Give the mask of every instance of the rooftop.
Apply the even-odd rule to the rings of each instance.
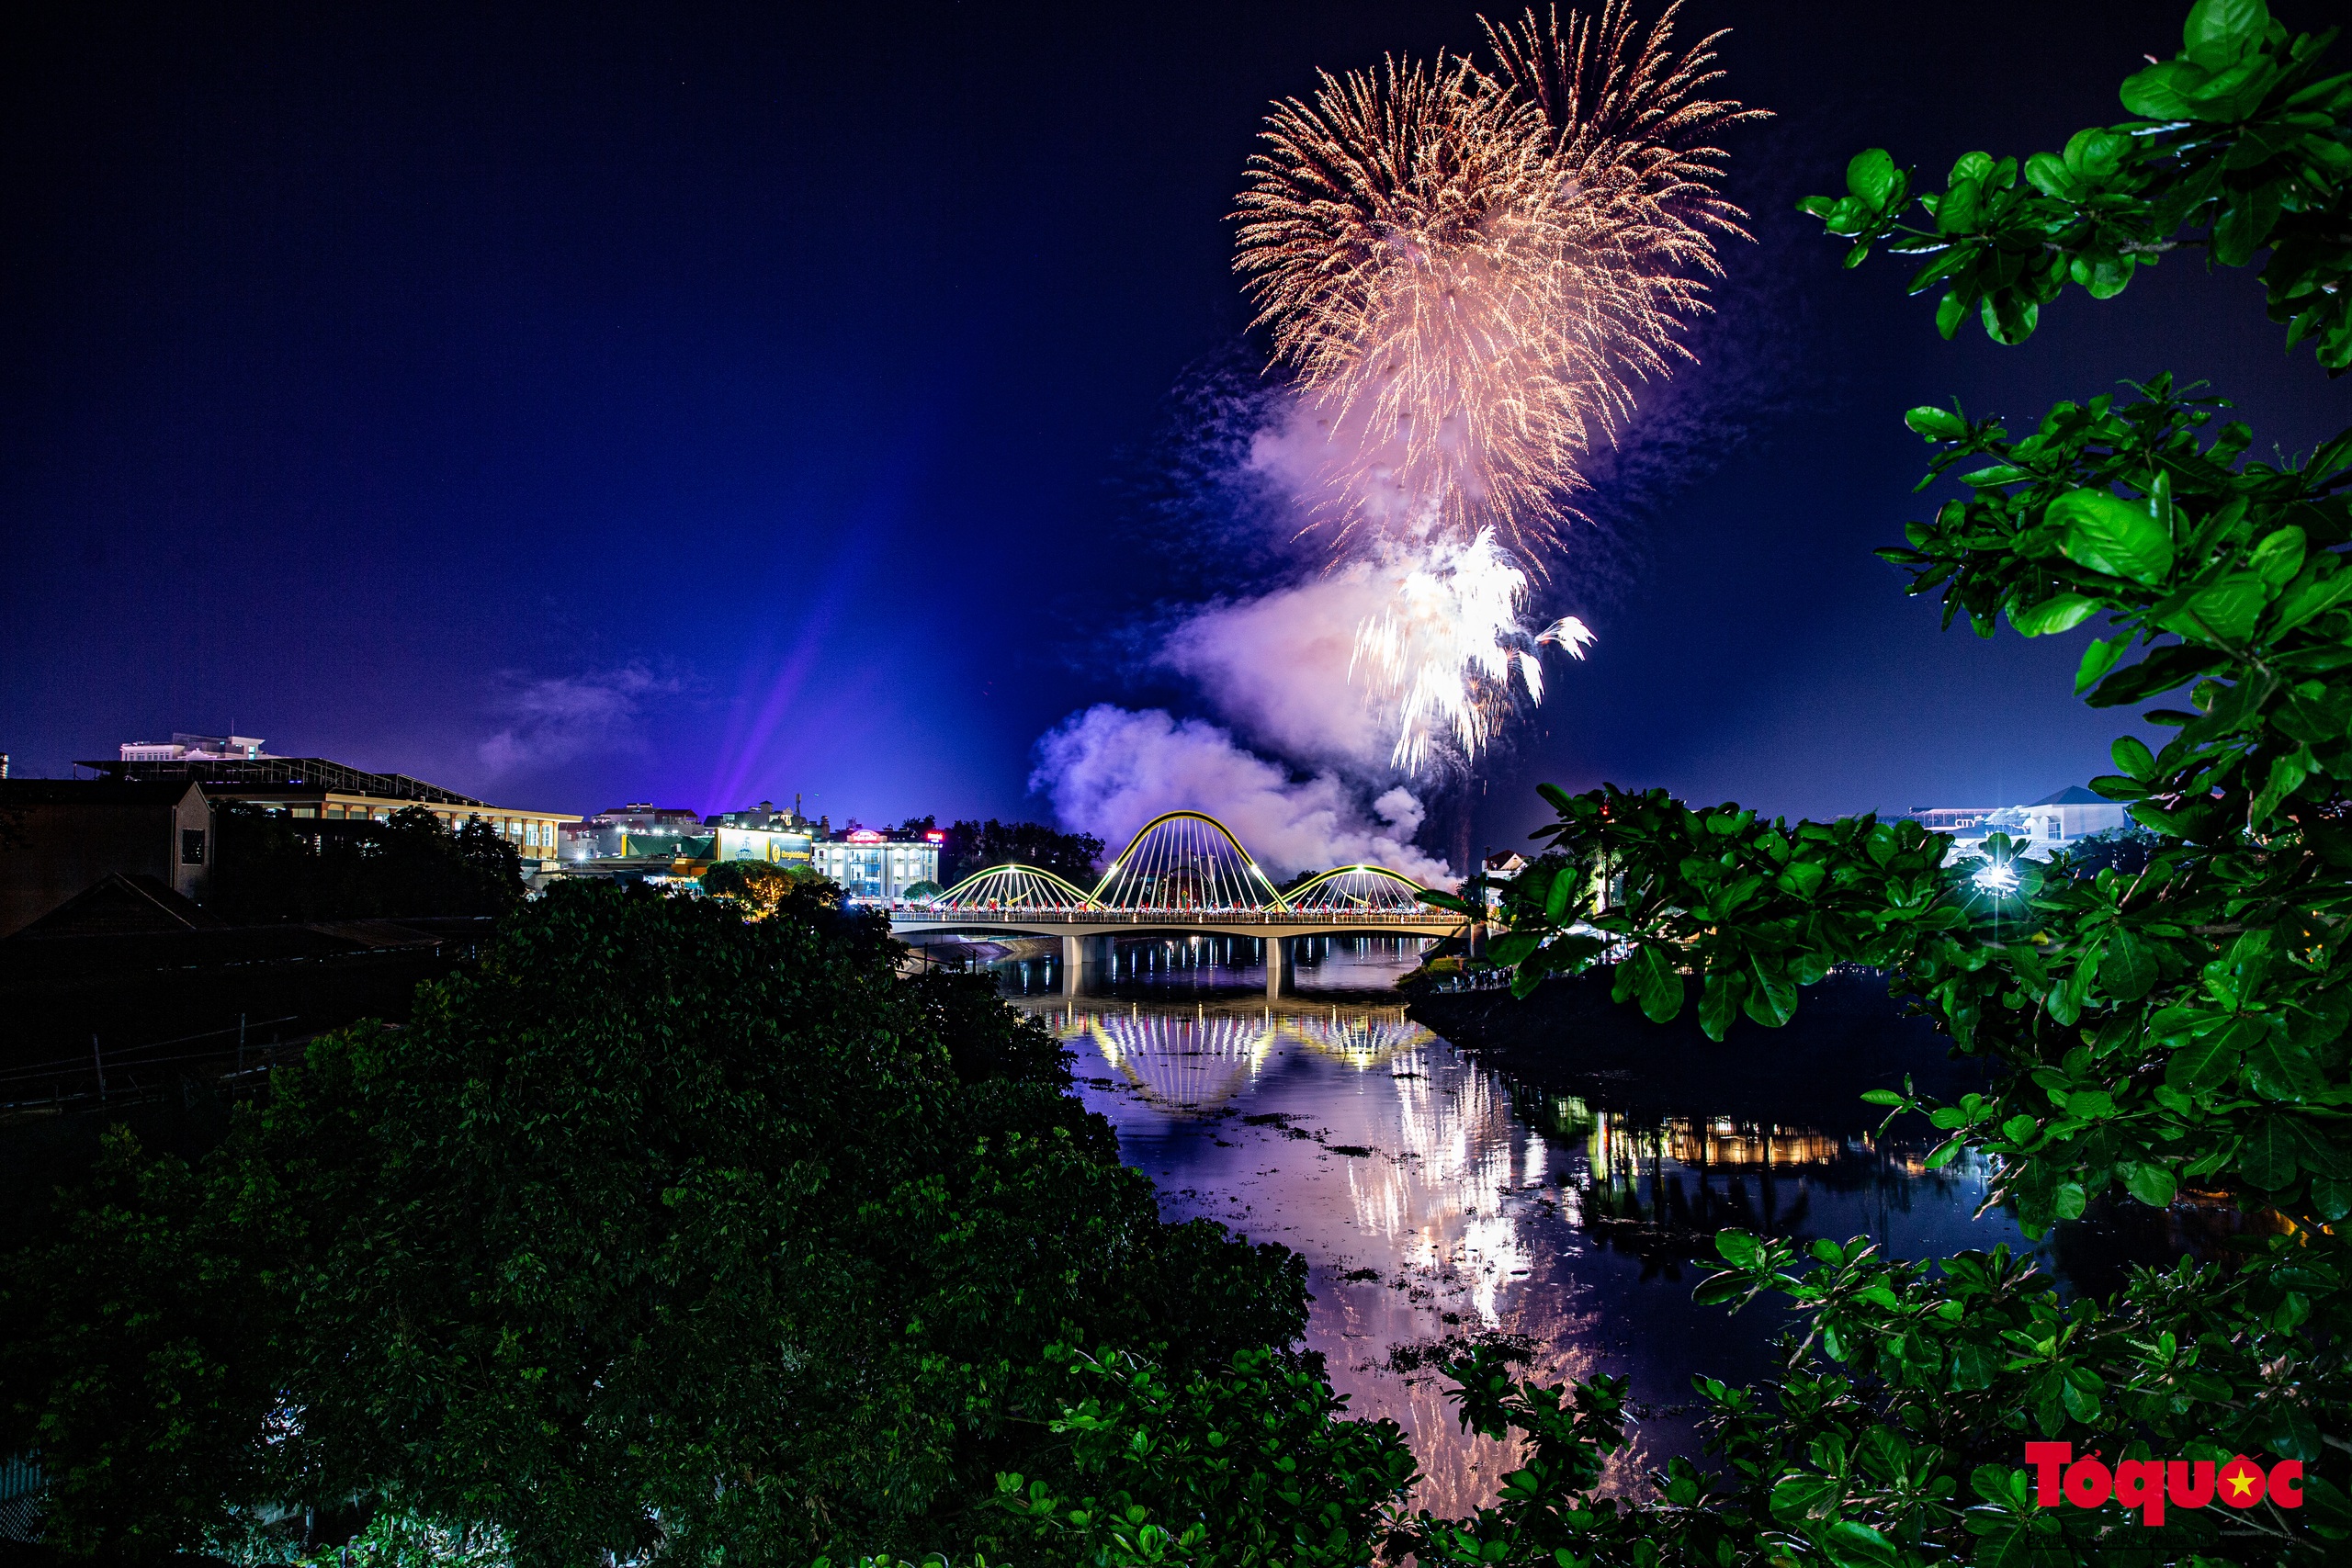
[[[232,788],[291,786],[382,798],[482,807],[488,803],[405,775],[373,773],[320,758],[183,756],[175,758],[77,761],[75,766],[89,768],[118,781],[135,782],[186,780]]]

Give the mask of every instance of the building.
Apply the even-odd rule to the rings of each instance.
[[[2132,824],[2126,805],[2106,799],[2081,786],[2069,786],[2030,804],[2000,807],[1917,807],[1906,815],[1934,831],[1951,835],[1956,855],[1974,854],[1991,833],[2000,832],[2023,844],[2022,854],[2039,861],[2085,837],[2128,828]]]
[[[656,808],[649,803],[632,803],[603,811],[560,829],[560,858],[568,863],[597,859],[678,854],[694,841],[708,837],[698,814],[685,808]]]
[[[147,780],[62,780],[11,779],[0,782],[0,938],[12,934],[112,877],[149,880],[180,899],[201,900],[214,857],[213,803],[199,783],[183,778]]]
[[[214,806],[236,801],[299,821],[386,821],[401,810],[415,807],[428,811],[451,831],[484,822],[515,848],[526,873],[553,868],[560,853],[559,829],[581,821],[577,815],[497,806],[401,774],[372,773],[317,757],[272,757],[258,738],[175,734],[171,743],[134,742],[120,745],[118,759],[75,762],[118,783],[197,784]]]
[[[830,832],[829,824],[811,823],[801,813],[797,795],[790,811],[780,811],[772,801],[763,800],[753,808],[714,814],[704,819],[702,829],[712,836],[710,856],[713,863],[752,861],[791,868],[809,867],[815,840]]]
[[[755,807],[711,815],[704,820],[705,827],[773,829],[794,829],[811,831],[812,837],[831,837],[830,818],[821,818],[813,822],[802,814],[800,796],[796,795],[791,811],[782,811],[770,800],[762,800]]]
[[[119,749],[120,760],[128,761],[209,761],[250,760],[264,757],[265,741],[259,738],[231,736],[205,736],[175,731],[170,743],[137,742],[123,743]]]
[[[941,848],[946,835],[935,830],[919,838],[891,837],[871,829],[856,829],[836,837],[815,841],[810,851],[813,868],[839,885],[852,898],[895,903],[906,897],[906,889],[923,882],[937,885]]]
[[[1918,821],[1930,831],[1951,833],[1963,832],[1977,827],[1999,808],[1989,807],[1918,807],[1906,814],[1911,819]]]

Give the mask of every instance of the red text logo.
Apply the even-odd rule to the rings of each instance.
[[[2281,1509],[2301,1506],[2302,1461],[2280,1460],[2267,1470],[2243,1453],[2218,1466],[2211,1461],[2122,1460],[2110,1469],[2096,1452],[2076,1460],[2068,1442],[2028,1442],[2024,1448],[2026,1462],[2035,1469],[2037,1506],[2099,1507],[2112,1500],[2125,1508],[2140,1508],[2144,1525],[2162,1525],[2167,1505],[2186,1508],[2202,1507],[2216,1500],[2232,1507],[2250,1508],[2267,1500]]]

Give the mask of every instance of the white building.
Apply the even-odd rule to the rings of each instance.
[[[919,883],[937,883],[943,833],[932,833],[923,840],[891,839],[872,829],[855,829],[839,838],[813,843],[810,863],[816,871],[841,886],[853,898],[888,902],[904,899],[906,889]]]
[[[1976,854],[1988,835],[1998,831],[2023,844],[2022,854],[2039,861],[2083,838],[2132,826],[2125,804],[2108,800],[2081,786],[2069,786],[2033,804],[2001,807],[1918,807],[1907,815],[1934,831],[1950,833],[1954,840],[1954,856]]]
[[[258,760],[267,758],[263,739],[236,736],[206,736],[175,731],[170,743],[129,742],[119,745],[120,761],[199,761]]]

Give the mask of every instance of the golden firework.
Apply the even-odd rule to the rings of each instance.
[[[1535,566],[1569,511],[1584,455],[1631,412],[1633,386],[1686,355],[1676,333],[1702,305],[1717,233],[1735,232],[1743,215],[1716,193],[1722,153],[1697,141],[1752,112],[1700,96],[1721,73],[1707,70],[1717,34],[1678,56],[1669,49],[1673,7],[1644,36],[1617,0],[1599,14],[1487,28],[1498,64],[1491,73],[1459,55],[1423,64],[1390,59],[1377,71],[1323,75],[1313,99],[1277,103],[1240,197],[1238,268],[1314,423],[1324,475],[1315,521],[1335,524],[1336,544],[1366,525],[1398,542],[1466,541],[1488,526]]]

